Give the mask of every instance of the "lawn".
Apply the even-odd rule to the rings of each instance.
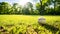
[[[35,34],[54,34],[55,32],[45,28],[45,26],[42,26],[38,24],[38,18],[41,16],[37,15],[0,15],[0,33],[2,34],[6,34],[4,33],[9,34],[28,34],[28,33],[31,34],[31,33]],[[46,23],[50,25],[54,26],[58,25],[56,26],[60,29],[59,25],[60,27],[60,16],[44,16],[45,20],[46,18]],[[59,31],[55,31],[58,32],[55,34],[58,34]],[[3,31],[2,28],[1,27],[3,27]],[[48,25],[47,27],[49,27]],[[29,32],[30,32],[30,33],[29,33]]]

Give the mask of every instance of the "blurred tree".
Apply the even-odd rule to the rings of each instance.
[[[1,2],[0,5],[0,14],[9,14],[10,13],[11,5],[9,3],[5,2]]]
[[[18,13],[20,9],[19,8],[19,4],[18,3],[14,3],[12,7],[12,13],[14,14],[18,14]]]
[[[33,14],[33,4],[31,2],[27,2],[26,6],[29,10],[30,14]]]
[[[34,10],[34,15],[39,15],[39,11],[38,10]]]
[[[40,0],[40,2],[38,3],[36,3],[36,9],[39,10],[41,15],[46,13],[45,12],[46,7],[50,5],[51,4],[50,0]]]
[[[22,13],[25,14],[33,14],[33,4],[31,2],[27,2],[25,6],[24,4],[24,7],[22,9]]]
[[[40,9],[40,3],[36,3],[36,10],[40,11],[39,12],[39,14],[41,10]]]
[[[52,2],[54,5],[54,13],[52,13],[56,15],[60,13],[59,10],[59,8],[58,8],[60,5],[60,0],[52,0]]]
[[[26,14],[26,15],[30,14],[29,9],[29,7],[28,9],[25,5],[22,9],[22,14]]]

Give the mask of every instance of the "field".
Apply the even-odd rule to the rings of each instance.
[[[39,25],[39,23],[38,23],[38,19],[40,16],[39,15],[0,15],[0,34],[60,34],[59,32],[60,32],[59,30],[60,30],[60,27],[59,26],[60,26],[60,16],[44,16],[45,19],[46,19],[46,22],[48,25],[54,26],[50,28],[50,26],[45,27],[45,26],[41,26],[41,25]],[[57,29],[52,30],[52,28],[55,26]],[[59,30],[56,30],[59,29]],[[49,28],[48,28],[49,27]],[[48,28],[48,29],[47,28]]]

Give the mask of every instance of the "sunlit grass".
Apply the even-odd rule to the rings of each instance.
[[[46,33],[44,34],[48,33],[52,34],[51,30],[50,32],[48,32],[50,31],[45,28],[41,26],[39,26],[38,22],[38,18],[41,16],[37,15],[39,16],[35,15],[31,16],[32,15],[0,15],[0,26],[4,26],[5,28],[6,29],[10,32],[12,32],[11,29],[12,31],[13,29],[13,33],[17,34],[16,33],[18,34],[19,32],[22,33],[24,32],[25,33],[28,26],[29,25],[31,25],[33,28],[34,29],[40,30],[38,32],[42,34],[43,34]],[[46,18],[46,23],[53,25],[53,24],[58,23],[57,25],[60,26],[59,24],[60,22],[60,16],[44,16],[45,20]],[[59,26],[59,28],[60,28],[60,27]],[[45,33],[43,33],[43,32],[44,32]]]

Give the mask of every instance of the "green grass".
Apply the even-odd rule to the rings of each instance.
[[[46,29],[45,27],[38,24],[38,19],[40,17],[39,15],[0,15],[0,26],[3,26],[5,30],[8,30],[6,32],[9,32],[9,34],[25,34],[27,32],[27,29],[29,25],[31,25],[31,28],[30,29],[28,29],[28,31],[30,31],[30,29],[31,29],[32,31],[34,30],[37,33],[38,32],[38,34],[53,34],[53,32],[52,31]],[[55,25],[58,25],[58,27],[60,29],[59,25],[60,26],[60,16],[44,16],[44,18],[46,19],[46,23],[55,26]],[[32,30],[32,29],[34,29]],[[1,33],[2,34],[2,32]],[[30,33],[31,33],[31,32]]]

